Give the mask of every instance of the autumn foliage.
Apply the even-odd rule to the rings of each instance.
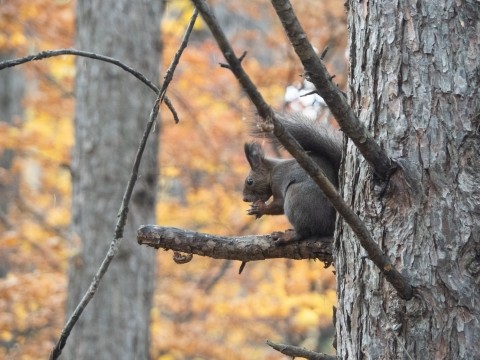
[[[63,309],[67,291],[66,274],[69,258],[74,256],[81,234],[70,234],[70,151],[73,141],[73,124],[75,64],[73,57],[63,56],[4,70],[24,82],[22,95],[12,100],[21,104],[20,111],[11,118],[5,118],[4,101],[0,102],[0,358],[46,358],[62,328],[65,314]],[[296,344],[327,352],[331,350],[332,310],[335,300],[335,286],[331,268],[324,270],[322,263],[309,261],[275,260],[248,264],[242,275],[238,275],[239,263],[196,257],[188,264],[178,265],[173,262],[170,253],[161,251],[158,255],[158,277],[152,313],[151,353],[153,359],[177,359],[191,357],[222,359],[228,354],[230,359],[273,359],[282,357],[264,345],[265,339]],[[255,115],[231,73],[218,65],[224,60],[205,27],[199,22],[167,93],[179,113],[181,123],[175,126],[169,110],[162,109],[162,124],[156,127],[154,135],[161,135],[159,162],[161,167],[157,223],[218,234],[238,235],[269,232],[289,228],[284,217],[270,217],[256,221],[245,214],[248,204],[242,203],[241,190],[247,166],[243,153],[243,144],[248,138],[244,120]],[[246,8],[242,2],[225,2],[223,11],[238,16],[229,19],[227,33],[238,52],[248,51],[244,66],[268,101],[279,110],[289,108],[284,99],[287,86],[302,87],[302,70],[268,4],[252,0]],[[3,2],[0,8],[0,53],[3,60],[43,50],[71,47],[74,41],[75,4],[71,1],[19,0]],[[294,6],[314,46],[321,51],[328,43],[331,47],[325,62],[340,85],[345,83],[345,28],[342,2],[296,1]],[[192,9],[188,1],[169,1],[162,25],[164,63],[169,63],[177,48]]]

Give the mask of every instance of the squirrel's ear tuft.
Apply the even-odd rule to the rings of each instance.
[[[254,142],[250,142],[252,143],[245,143],[244,148],[246,157],[252,169],[255,169],[261,167],[264,157],[264,153],[261,147],[258,143]]]

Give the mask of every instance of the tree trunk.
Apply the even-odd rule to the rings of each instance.
[[[351,102],[358,115],[394,160],[400,165],[385,188],[374,180],[369,169],[352,145],[348,143],[342,187],[344,197],[363,218],[375,238],[399,270],[407,276],[418,294],[410,302],[401,300],[360,248],[351,230],[340,221],[336,246],[336,262],[338,294],[337,326],[337,354],[340,359],[480,359],[480,200],[479,75],[479,27],[480,9],[476,0],[440,1],[435,0],[394,2],[373,0],[367,1],[348,0],[349,16],[351,71],[350,76]]]
[[[8,124],[12,124],[23,119],[23,109],[21,105],[21,100],[24,94],[25,80],[23,72],[19,69],[13,69],[0,72],[0,121]],[[13,149],[0,149],[0,232],[7,231],[11,225],[8,219],[10,205],[17,195],[18,189],[18,173],[12,171],[12,165],[14,160],[15,152]],[[11,250],[4,249],[0,254],[0,279],[5,278],[10,270],[10,262]],[[0,61],[4,61],[13,57],[11,52],[0,52]]]
[[[0,72],[0,107],[0,121],[9,124],[13,124],[23,119],[23,110],[21,100],[24,94],[25,81],[22,69],[17,68]],[[12,166],[14,155],[14,149],[0,149],[0,173],[5,173],[11,175],[10,179],[5,176],[0,177],[0,205],[0,215],[2,218],[7,216],[8,212],[8,208],[13,198],[17,192],[17,183],[16,174],[12,174]],[[0,61],[11,59],[13,56],[13,52],[0,52]],[[2,229],[2,223],[0,220],[0,229]]]
[[[73,228],[80,240],[78,252],[70,261],[67,313],[71,313],[87,289],[90,282],[106,253],[113,236],[117,215],[139,142],[156,95],[131,75],[110,64],[79,58],[77,62],[75,131],[75,145],[73,153]],[[143,157],[142,166],[129,209],[129,217],[120,251],[112,263],[95,296],[72,331],[65,350],[66,359],[147,359],[149,354],[149,336],[150,314],[154,284],[154,251],[137,245],[134,233],[141,223],[154,223],[156,179],[158,174],[157,159],[158,133],[153,133]],[[114,57],[140,71],[151,80],[157,81],[160,58],[160,41],[159,26],[163,1],[96,0],[77,2],[77,48]]]

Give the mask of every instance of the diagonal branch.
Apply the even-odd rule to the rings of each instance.
[[[332,250],[333,238],[323,238],[311,239],[300,242],[294,242],[279,246],[272,240],[270,235],[264,235],[237,237],[229,237],[213,235],[169,227],[165,227],[154,225],[143,225],[137,231],[137,240],[139,244],[152,247],[211,257],[211,258],[244,261],[244,262],[277,258],[304,259],[317,259],[328,264],[333,263]]]
[[[108,251],[105,257],[95,275],[87,291],[67,321],[61,333],[60,337],[52,350],[50,356],[50,360],[57,359],[60,355],[73,328],[80,317],[84,310],[95,294],[100,282],[107,271],[110,264],[117,253],[123,236],[123,232],[126,222],[128,214],[128,206],[132,192],[138,176],[138,171],[141,160],[148,136],[158,115],[161,98],[161,95],[158,95],[150,115],[149,120],[136,156],[130,179],[129,180],[123,197],[113,238]]]
[[[95,275],[87,291],[68,320],[61,334],[50,355],[51,360],[59,358],[71,331],[86,307],[95,294],[100,282],[107,271],[111,262],[117,253],[123,237],[123,232],[127,220],[129,203],[138,175],[139,168],[149,135],[157,118],[160,105],[164,98],[166,90],[170,82],[179,59],[188,42],[189,35],[193,28],[198,12],[195,10],[178,51],[174,59],[168,69],[162,86],[157,93],[158,94],[151,112],[139,145],[134,161],[130,178],[127,184],[120,208],[113,238],[108,251]]]
[[[300,59],[304,67],[308,80],[314,84],[319,94],[324,100],[340,126],[343,132],[351,139],[379,178],[384,180],[388,179],[391,174],[395,170],[395,166],[386,154],[375,141],[363,124],[361,123],[348,103],[345,96],[331,80],[332,78],[328,73],[320,58],[315,51],[308,39],[291,5],[289,0],[271,0],[273,6],[296,53]]]
[[[230,68],[253,103],[256,107],[259,114],[268,123],[273,123],[273,130],[275,135],[281,143],[309,174],[321,189],[338,212],[350,226],[359,240],[361,245],[366,251],[369,257],[394,287],[402,298],[408,300],[413,297],[413,290],[403,275],[398,272],[388,258],[381,250],[372,238],[365,225],[358,216],[345,202],[335,188],[323,173],[320,167],[303,150],[296,140],[284,129],[271,108],[264,100],[249,77],[243,69],[231,46],[213,14],[203,0],[192,0],[207,25],[210,29],[226,59]]]

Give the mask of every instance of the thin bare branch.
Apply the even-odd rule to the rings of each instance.
[[[237,57],[218,22],[206,4],[204,0],[192,0],[193,3],[199,11],[203,19],[207,24],[224,56],[228,63],[229,68],[240,83],[245,91],[247,91],[249,97],[254,104],[260,116],[265,119],[273,117],[273,111],[264,100],[262,96],[258,91],[253,83],[248,76],[243,70],[241,64],[241,58]]]
[[[128,181],[119,212],[113,240],[105,257],[95,275],[87,291],[66,323],[59,338],[50,355],[51,360],[59,358],[71,331],[84,310],[95,294],[100,282],[107,271],[110,264],[117,253],[123,237],[124,228],[126,224],[130,199],[138,176],[138,172],[149,135],[158,116],[159,108],[168,86],[172,77],[181,54],[185,48],[192,28],[197,16],[196,10],[191,19],[188,27],[186,33],[172,63],[169,67],[167,71],[168,76],[165,76],[165,80],[160,89],[156,91],[157,95],[154,105],[152,109],[136,154],[129,181]]]
[[[211,258],[244,261],[262,260],[275,258],[306,259],[317,259],[328,264],[332,263],[332,238],[315,238],[295,243],[294,242],[280,246],[275,244],[270,235],[264,235],[237,237],[230,237],[214,235],[170,227],[165,227],[154,225],[143,225],[137,231],[137,240],[139,244],[152,247],[211,257]]]
[[[191,0],[199,10],[202,17],[214,36],[232,71],[255,106],[260,116],[269,124],[273,124],[273,132],[280,142],[285,148],[309,174],[321,189],[338,212],[352,229],[370,258],[394,287],[402,298],[408,300],[413,297],[413,289],[408,283],[405,277],[396,270],[388,258],[381,250],[372,238],[365,225],[355,212],[347,205],[335,188],[323,173],[321,169],[310,156],[306,154],[298,143],[285,129],[277,118],[270,106],[266,103],[245,71],[213,14],[203,0]]]
[[[279,18],[295,51],[303,64],[308,80],[312,82],[328,106],[343,131],[354,143],[380,179],[387,180],[396,167],[387,155],[375,141],[363,124],[361,123],[348,103],[342,92],[331,81],[332,77],[328,73],[321,60],[323,54],[319,57],[310,43],[300,23],[297,18],[289,0],[270,0]]]
[[[110,57],[85,51],[73,49],[58,49],[56,50],[51,50],[39,52],[39,53],[30,55],[20,58],[13,59],[0,62],[0,71],[6,68],[12,67],[34,61],[41,60],[52,57],[66,55],[71,55],[103,61],[117,66],[134,76],[146,85],[156,93],[158,94],[160,90],[155,84],[138,71],[118,60]],[[171,102],[167,97],[165,103],[172,113],[176,123],[178,123],[178,115]]]
[[[278,344],[273,342],[269,340],[266,340],[266,344],[283,354],[294,358],[299,357],[311,360],[337,360],[336,356],[329,355],[312,351],[299,347],[290,345],[282,344]]]
[[[329,49],[329,46],[326,46],[322,52],[320,56],[320,58],[322,61],[325,57]]]
[[[143,74],[129,66],[118,60],[110,57],[85,51],[73,49],[58,49],[54,50],[43,51],[36,54],[30,55],[20,58],[0,62],[0,71],[6,68],[12,67],[33,61],[42,60],[47,58],[65,55],[72,55],[89,58],[102,61],[116,65],[134,76],[158,94],[160,89],[147,78]]]
[[[198,15],[198,10],[195,8],[179,47],[175,54],[170,66],[169,66],[164,77],[164,84],[161,88],[165,87],[165,91],[168,86],[173,78],[174,71],[179,62],[181,55],[188,44],[188,40],[193,29],[196,19]],[[174,112],[173,112],[175,123],[178,123],[179,121],[178,115]],[[165,102],[171,103],[170,102],[164,93]]]
[[[95,294],[97,289],[111,262],[117,253],[123,236],[123,231],[126,223],[128,212],[128,206],[133,189],[138,176],[138,170],[146,143],[149,134],[158,115],[160,103],[161,95],[159,94],[152,109],[147,126],[142,138],[141,144],[137,152],[131,176],[128,182],[123,198],[113,238],[108,251],[105,257],[95,275],[87,291],[67,321],[61,333],[60,337],[54,347],[50,355],[51,360],[56,359],[59,357],[74,326],[80,317],[84,310]]]

